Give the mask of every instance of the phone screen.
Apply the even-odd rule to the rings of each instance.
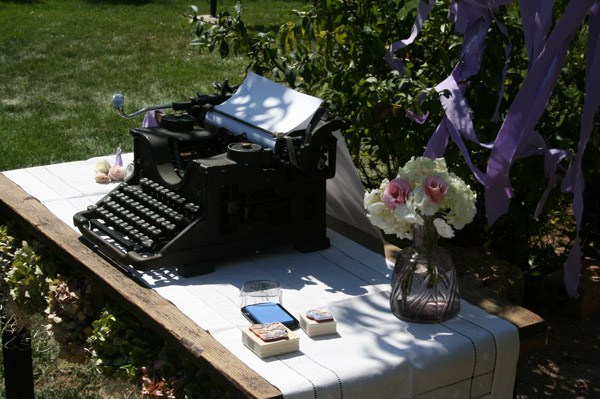
[[[242,308],[242,313],[253,323],[260,324],[276,322],[276,321],[280,322],[290,329],[294,329],[298,327],[299,324],[296,318],[292,315],[278,303],[265,302],[263,303],[248,305]]]

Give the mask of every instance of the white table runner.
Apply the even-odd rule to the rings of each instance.
[[[389,310],[388,296],[392,265],[381,256],[330,230],[332,247],[306,255],[284,248],[239,259],[219,261],[213,274],[182,279],[175,272],[175,267],[146,272],[132,271],[144,282],[175,305],[240,359],[279,389],[287,398],[512,398],[519,349],[518,332],[515,326],[462,300],[460,316],[440,324],[406,323],[395,318]],[[239,291],[245,281],[255,279],[269,279],[281,282],[284,306],[295,315],[310,308],[327,305],[338,319],[338,335],[310,338],[300,330],[300,352],[261,360],[241,343],[241,330],[250,324],[240,312],[238,301]],[[41,202],[53,213],[74,229],[72,218],[75,213],[96,202],[115,186],[94,183],[94,166],[98,159],[113,160],[108,157],[8,171],[4,174]],[[123,154],[125,164],[132,160],[132,154]]]

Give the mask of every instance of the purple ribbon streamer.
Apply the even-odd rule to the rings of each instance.
[[[116,153],[114,165],[117,166],[123,166],[121,145],[120,147],[120,144],[117,148]]]
[[[423,154],[423,156],[432,159],[443,157],[448,142],[448,138],[451,137],[463,155],[465,161],[480,184],[484,184],[485,180],[485,174],[473,164],[466,146],[460,134],[456,129],[452,122],[451,123],[447,117],[444,117],[431,137]]]
[[[509,42],[508,46],[505,49],[505,60],[501,76],[501,86],[499,91],[497,103],[493,114],[491,120],[493,122],[499,121],[500,117],[500,108],[503,97],[504,96],[506,79],[507,74],[510,55],[512,51],[512,43]],[[500,21],[496,19],[494,14],[491,14],[493,18],[501,32],[509,39],[508,31],[505,25]]]
[[[481,184],[485,184],[486,178],[484,173],[474,165],[470,158],[469,152],[462,138],[462,136],[473,142],[487,148],[491,148],[492,144],[481,144],[475,133],[468,107],[461,91],[453,76],[451,75],[434,89],[440,94],[440,99],[446,115],[430,139],[423,154],[430,158],[442,157],[445,151],[449,136],[457,144],[467,164],[476,178]],[[451,93],[450,97],[443,94],[447,90]]]
[[[464,138],[485,148],[492,148],[493,143],[482,144],[477,137],[467,102],[464,96],[465,83],[467,79],[479,72],[482,57],[485,46],[485,39],[494,13],[486,6],[464,2],[452,2],[449,18],[455,21],[456,31],[464,35],[463,46],[461,50],[461,56],[450,76],[434,88],[440,95],[440,100],[445,112],[445,116],[427,144],[424,155],[430,157],[439,157],[443,156],[449,137],[457,144],[467,164],[480,184],[485,184],[486,179],[484,173],[474,165],[470,158],[469,152],[463,140]],[[446,90],[450,92],[450,96],[445,95]]]
[[[489,224],[493,224],[497,218],[508,211],[509,200],[513,195],[508,172],[516,160],[534,155],[544,155],[544,169],[548,182],[535,211],[534,217],[539,216],[549,193],[557,183],[556,171],[561,160],[571,157],[566,150],[548,149],[543,139],[534,129],[544,111],[565,60],[568,47],[576,31],[589,11],[590,19],[586,72],[586,95],[582,117],[581,134],[577,154],[568,171],[561,187],[563,191],[574,193],[573,207],[577,224],[577,236],[565,266],[565,282],[569,295],[577,296],[581,258],[579,235],[583,212],[583,198],[584,182],[581,170],[582,158],[592,130],[594,116],[600,105],[600,39],[600,0],[581,0],[569,2],[564,13],[549,36],[548,31],[552,22],[552,0],[520,1],[529,65],[529,72],[511,106],[494,143],[482,144],[478,141],[463,93],[467,79],[479,71],[486,33],[491,19],[495,19],[494,12],[498,6],[508,4],[511,0],[464,0],[460,2],[452,0],[449,9],[449,19],[454,22],[456,31],[465,35],[461,57],[451,76],[435,87],[446,114],[429,140],[423,156],[434,158],[443,156],[450,137],[456,143],[475,176],[485,187],[486,210]],[[392,56],[395,51],[408,45],[414,41],[435,2],[430,0],[429,6],[422,0],[411,35],[408,39],[394,43],[386,56],[390,66],[403,72],[404,65]],[[484,147],[492,149],[485,175],[471,162],[463,137]],[[503,84],[493,120],[499,118],[499,106],[504,90],[507,62],[503,69]],[[511,50],[511,44],[504,51],[507,60]],[[496,21],[503,33],[507,35],[505,26]],[[443,95],[446,90],[450,91],[451,97]]]
[[[429,0],[428,4],[425,0],[422,0],[419,4],[416,17],[409,37],[391,44],[385,56],[385,59],[390,67],[394,70],[397,70],[400,74],[404,75],[404,65],[401,60],[395,57],[395,52],[413,43],[420,33],[425,22],[431,10],[435,4],[437,0]]]
[[[157,127],[160,125],[159,124],[156,117],[156,112],[161,113],[161,111],[157,110],[153,110],[146,112],[142,123],[142,127],[147,128],[153,127]]]
[[[512,195],[508,173],[518,154],[522,152],[524,147],[530,140],[536,124],[544,111],[549,98],[558,78],[559,72],[565,60],[567,48],[574,35],[576,30],[581,24],[591,5],[593,0],[570,1],[539,56],[533,64],[530,71],[524,81],[522,87],[510,107],[506,117],[499,132],[488,162],[485,195],[486,208],[489,224],[493,224],[497,218],[508,211],[508,203]]]
[[[464,137],[477,144],[480,144],[474,129],[471,115],[466,100],[463,95],[462,91],[459,87],[457,82],[453,76],[448,77],[434,88],[440,95],[440,101],[445,111],[447,117]],[[450,92],[450,97],[443,94],[446,90]],[[491,145],[486,145],[486,147],[491,148]]]
[[[554,0],[527,0],[519,2],[519,6],[524,32],[525,41],[529,63],[529,69],[541,52],[550,27],[552,23],[552,12]]]
[[[480,68],[482,58],[485,46],[485,41],[491,20],[483,15],[470,23],[469,23],[464,34],[463,46],[461,52],[461,56],[452,73],[457,82],[461,82],[478,73]]]
[[[575,219],[577,224],[576,231],[576,238],[565,264],[565,281],[567,292],[572,296],[578,296],[578,290],[581,265],[580,227],[582,222],[584,205],[583,198],[583,193],[585,185],[581,169],[583,156],[593,128],[594,117],[600,105],[600,93],[598,89],[600,85],[600,2],[596,1],[590,9],[589,30],[586,65],[586,94],[583,106],[580,135],[577,152],[574,160],[570,166],[561,187],[563,192],[573,192],[573,207]]]
[[[565,158],[571,158],[570,154],[567,150],[551,149],[545,151],[544,164],[545,177],[548,179],[547,185],[536,207],[534,214],[534,218],[537,219],[541,213],[550,192],[556,185],[558,181],[558,176],[556,171],[560,162]]]

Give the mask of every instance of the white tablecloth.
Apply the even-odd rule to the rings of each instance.
[[[362,247],[333,231],[328,231],[332,247],[318,252],[303,254],[285,248],[234,260],[223,260],[217,264],[215,272],[204,276],[181,278],[170,268],[143,273],[134,271],[145,283],[171,302],[249,366],[282,391],[286,398],[511,398],[519,349],[518,332],[515,326],[463,301],[458,318],[438,324],[406,323],[395,318],[389,310],[388,297],[392,265],[381,256]],[[282,299],[285,307],[295,315],[312,307],[328,306],[338,321],[338,335],[310,338],[300,330],[300,352],[261,360],[241,343],[241,330],[250,324],[241,314],[238,303],[239,292],[245,280],[266,279],[280,281],[283,291]],[[8,171],[4,174],[45,205],[52,212],[72,227],[72,215],[101,199],[115,185],[94,183],[94,168],[96,161],[103,158],[112,162],[111,156],[88,160]],[[130,162],[133,154],[124,154],[124,162]]]

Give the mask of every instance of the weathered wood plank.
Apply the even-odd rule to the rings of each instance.
[[[70,266],[91,278],[107,295],[117,300],[136,317],[165,339],[173,343],[186,353],[190,354],[190,360],[195,362],[238,397],[261,398],[282,398],[280,391],[243,363],[212,337],[209,332],[202,329],[179,311],[176,307],[153,290],[139,285],[89,248],[79,240],[79,234],[51,213],[37,200],[29,195],[5,176],[0,173],[0,212],[18,223],[35,238],[45,245]]]

